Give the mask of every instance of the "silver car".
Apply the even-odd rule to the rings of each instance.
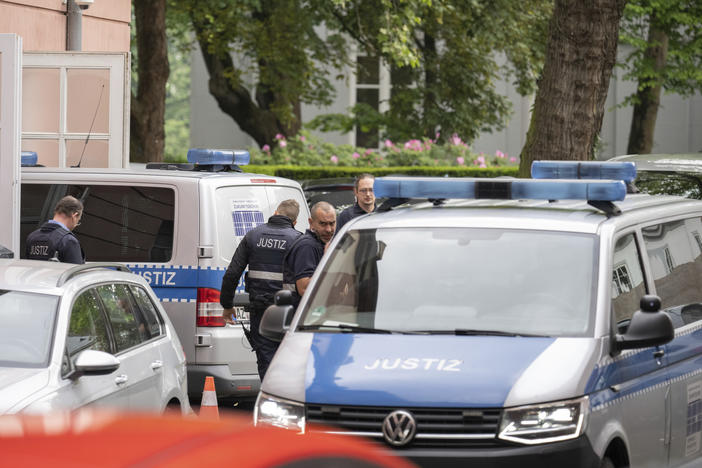
[[[182,348],[170,322],[146,281],[123,265],[112,263],[78,265],[30,260],[4,260],[0,261],[0,413],[41,412],[93,405],[130,410],[162,412],[167,408],[184,413],[191,413],[187,393],[186,361]]]

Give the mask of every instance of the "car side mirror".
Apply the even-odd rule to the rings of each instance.
[[[674,328],[670,317],[665,313],[660,311],[661,303],[660,298],[654,295],[645,295],[640,302],[640,310],[635,312],[632,317],[626,332],[623,334],[616,334],[615,339],[615,351],[620,351],[626,349],[635,349],[662,345],[671,341],[674,337]]]
[[[294,314],[294,309],[292,305],[293,301],[291,291],[282,290],[275,293],[275,304],[268,307],[265,311],[261,320],[259,328],[259,333],[263,336],[274,341],[281,341],[289,327]]]
[[[75,361],[75,376],[78,377],[82,375],[104,375],[112,373],[119,368],[120,362],[116,357],[111,354],[101,351],[88,349],[79,353]]]

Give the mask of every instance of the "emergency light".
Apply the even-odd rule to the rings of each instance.
[[[597,162],[593,161],[589,162],[579,161],[533,161],[531,168],[531,175],[533,179],[594,179],[621,180],[625,182],[632,182],[636,177],[636,165],[632,162]]]
[[[375,196],[398,199],[418,198],[439,199],[457,198],[462,199],[516,199],[612,201],[624,200],[627,191],[625,183],[621,180],[592,181],[576,180],[500,179],[460,178],[402,177],[383,177],[375,179],[374,190]]]
[[[188,150],[187,157],[187,162],[200,165],[235,165],[239,166],[249,164],[250,160],[250,155],[248,151],[240,150],[203,149],[199,148],[193,148]]]
[[[36,166],[38,161],[38,157],[36,151],[21,151],[21,166]]]

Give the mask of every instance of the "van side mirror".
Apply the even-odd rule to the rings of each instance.
[[[275,293],[274,299],[276,303],[268,307],[264,313],[259,326],[259,333],[263,336],[274,341],[281,341],[288,329],[294,315],[293,300],[291,291],[282,290]]]
[[[635,349],[662,345],[671,341],[674,337],[674,328],[670,317],[665,313],[660,311],[661,303],[660,298],[654,295],[645,295],[640,302],[640,310],[635,312],[631,319],[630,323],[626,332],[622,334],[617,333],[614,340],[615,352],[627,349]]]

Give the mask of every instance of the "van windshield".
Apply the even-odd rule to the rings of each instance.
[[[551,336],[587,336],[592,330],[596,263],[596,236],[575,233],[493,229],[443,228],[408,229],[350,230],[336,246],[303,311],[300,329],[336,332],[371,331],[414,333],[503,334]]]

